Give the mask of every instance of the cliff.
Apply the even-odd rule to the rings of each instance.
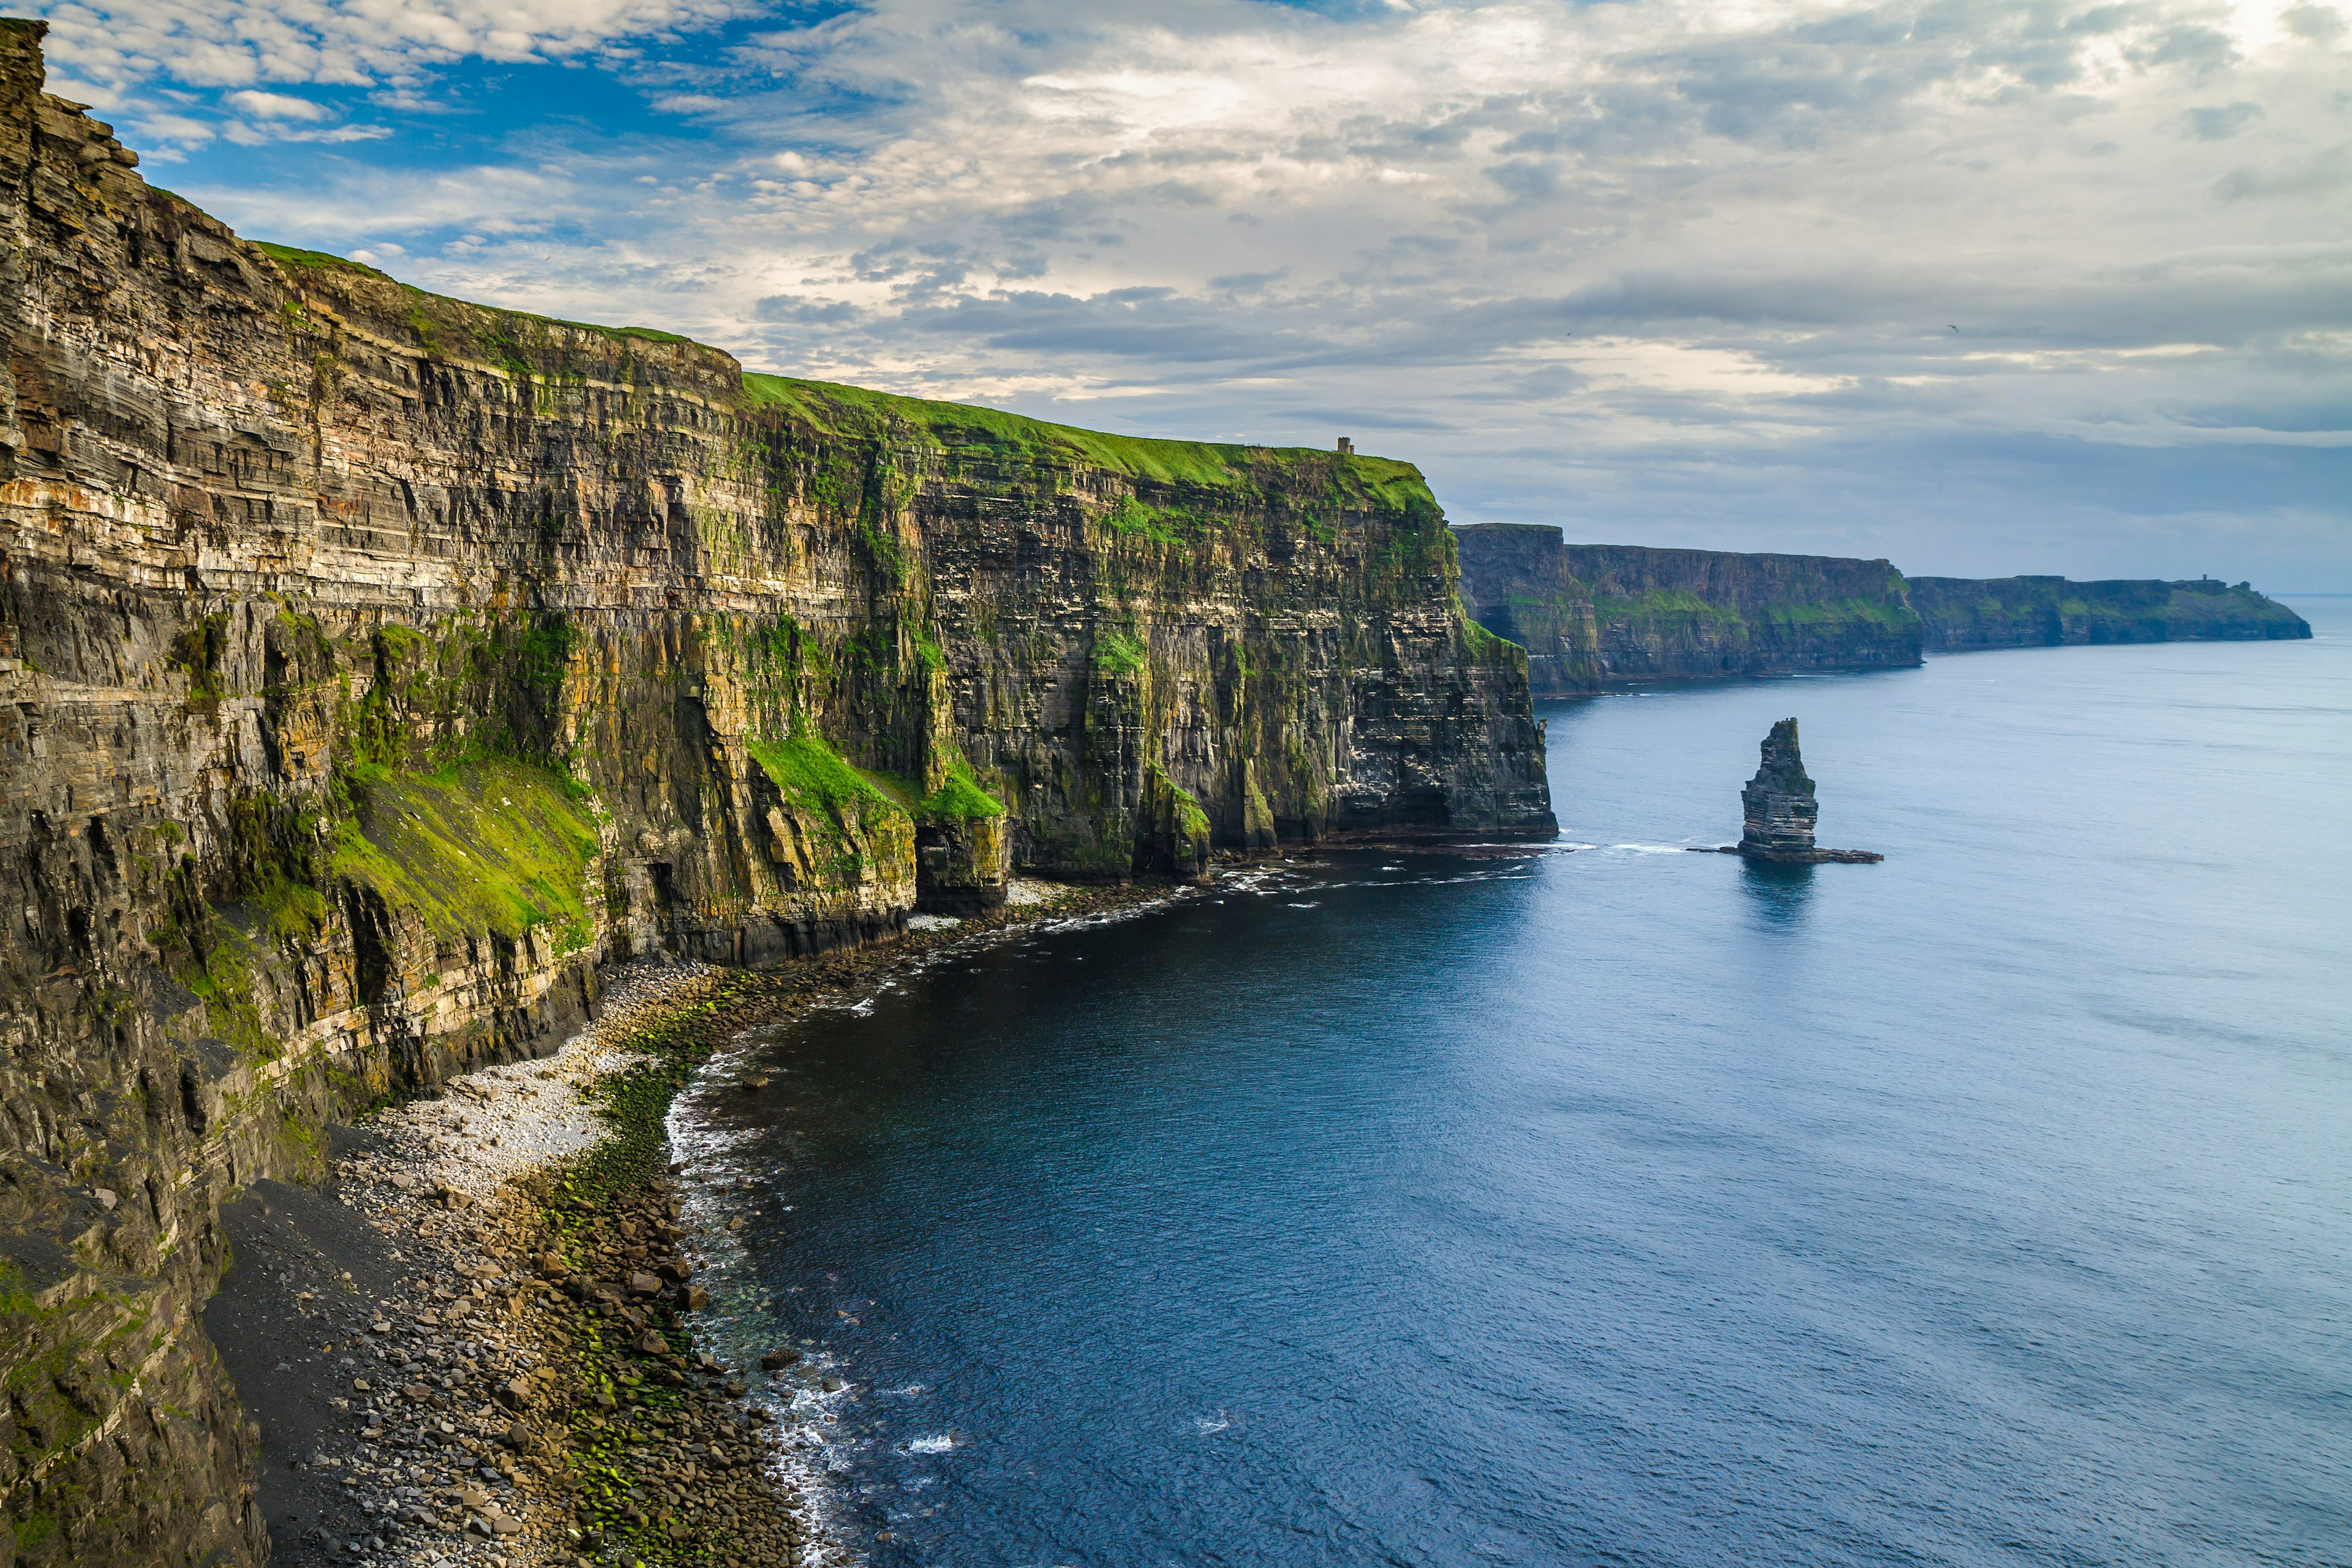
[[[1011,867],[1070,877],[1199,876],[1212,852],[1351,834],[1549,832],[1553,824],[1523,656],[1462,616],[1452,532],[1410,465],[1338,454],[1121,439],[982,411],[745,374],[727,354],[656,331],[593,327],[441,300],[340,259],[253,244],[142,177],[107,127],[41,90],[40,24],[0,23],[0,326],[8,342],[0,400],[0,850],[21,900],[0,931],[0,1563],[255,1563],[266,1550],[247,1478],[251,1435],[190,1313],[223,1265],[217,1203],[254,1178],[317,1170],[327,1121],[467,1066],[528,1054],[595,1005],[599,961],[656,948],[738,963],[891,934],[913,910],[999,901]]]
[[[1885,561],[1565,543],[1558,528],[1493,523],[1456,529],[1465,603],[1486,628],[1528,648],[1531,679],[1539,694],[1566,694],[1647,680],[1895,668],[1918,664],[1922,630],[1901,574]]]
[[[1992,580],[1924,577],[1910,579],[1911,600],[1922,617],[1928,649],[1942,652],[2002,647],[2189,640],[2308,639],[2312,629],[2299,616],[2242,583],[2232,586],[2215,581],[2122,580],[2082,583],[2053,576],[2023,576]]]

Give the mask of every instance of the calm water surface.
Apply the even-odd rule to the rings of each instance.
[[[1940,658],[1914,672],[1712,687],[1549,706],[1552,780],[1570,851],[1528,859],[1339,852],[1122,923],[1002,942],[760,1042],[780,1076],[763,1097],[705,1090],[681,1103],[677,1131],[703,1152],[698,1215],[748,1221],[719,1278],[718,1331],[740,1354],[802,1340],[849,1392],[796,1395],[806,1459],[836,1472],[844,1517],[882,1564],[2343,1564],[2352,1560],[2352,604],[2310,600],[2317,642],[2022,651]],[[1822,842],[1885,851],[1885,865],[1767,871],[1681,847],[1731,839],[1764,730],[1793,712],[1823,801]]]

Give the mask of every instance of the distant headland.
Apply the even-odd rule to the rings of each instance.
[[[2212,580],[2076,582],[2055,576],[1909,579],[1885,560],[1568,543],[1553,525],[1485,524],[1454,529],[1465,606],[1484,627],[1528,649],[1532,686],[1539,695],[1571,694],[1647,681],[1915,667],[1926,654],[2002,647],[2198,640],[2300,639],[2312,635],[2302,616],[2250,586]]]

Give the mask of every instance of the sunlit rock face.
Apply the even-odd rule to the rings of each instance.
[[[541,1049],[596,1007],[600,960],[652,951],[745,963],[894,934],[917,907],[981,910],[1002,901],[1012,867],[1066,877],[1202,876],[1214,855],[1346,835],[1549,833],[1554,825],[1523,655],[1461,615],[1452,534],[1416,470],[1376,457],[1127,440],[972,410],[748,374],[728,354],[653,330],[596,328],[440,300],[341,259],[255,244],[143,179],[108,126],[42,90],[41,24],[0,26],[0,854],[16,898],[0,934],[0,1365],[13,1401],[0,1415],[0,1538],[39,1562],[258,1561],[248,1433],[189,1311],[220,1271],[219,1199],[253,1180],[317,1165],[322,1124],[379,1096]]]

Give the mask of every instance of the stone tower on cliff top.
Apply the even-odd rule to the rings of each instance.
[[[1792,717],[1778,721],[1762,742],[1760,768],[1742,792],[1744,828],[1738,849],[1743,855],[1764,859],[1811,860],[1818,810],[1814,781],[1805,773],[1800,749],[1797,720]]]

